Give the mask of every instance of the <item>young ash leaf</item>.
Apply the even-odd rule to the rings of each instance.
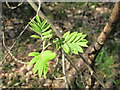
[[[40,24],[41,26],[41,28],[43,28],[47,22],[47,19],[46,19]]]
[[[32,35],[29,37],[38,38],[42,38],[40,36],[36,35]]]
[[[67,33],[63,33],[65,34],[61,37],[65,39],[65,42],[68,36],[69,36],[70,32],[65,32]]]
[[[66,44],[62,45],[63,50],[68,54],[70,54],[70,46],[69,48],[68,44],[64,43]]]
[[[42,59],[47,62],[55,58],[56,57],[56,53],[53,52],[49,50],[45,50],[47,51],[40,52],[42,53],[40,54]]]
[[[28,57],[29,56],[34,56],[34,58],[30,61],[28,65],[32,65],[35,64],[32,71],[33,71],[34,75],[38,70],[38,76],[41,77],[42,75],[43,74],[44,74],[44,78],[46,78],[46,73],[47,75],[49,65],[48,62],[49,61],[55,58],[56,57],[56,53],[53,52],[49,50],[47,50],[40,53],[36,52],[34,52],[29,53]]]
[[[41,23],[40,18],[37,14],[36,19],[38,23]]]
[[[38,61],[37,59],[33,69],[33,71],[34,75],[37,71],[38,70],[42,70],[41,67],[43,64],[42,60],[41,62],[40,59],[38,59]],[[39,56],[39,58],[40,58],[40,57]]]
[[[83,47],[89,47],[87,45],[88,41],[85,39],[83,39],[87,36],[81,33],[76,32],[70,33],[71,32],[66,32],[63,36],[62,38],[64,38],[64,44],[62,46],[63,50],[68,54],[72,53],[77,54],[78,54],[78,52],[84,53],[83,52],[82,46]]]
[[[27,55],[29,56],[37,56],[41,53],[37,52],[32,52]]]
[[[27,64],[30,66],[34,64],[38,59],[39,61],[40,56],[38,56],[40,55],[36,56]]]
[[[28,23],[30,24],[30,29],[37,33],[39,36],[35,35],[30,36],[34,38],[38,38],[42,37],[42,40],[48,39],[52,38],[53,34],[52,36],[52,30],[47,30],[49,29],[51,25],[49,24],[47,24],[47,19],[43,20],[41,23],[40,18],[38,15],[37,15],[34,21],[33,19],[32,22]]]

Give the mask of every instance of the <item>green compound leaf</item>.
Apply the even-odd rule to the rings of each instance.
[[[63,50],[68,54],[70,54],[70,46],[69,48],[68,44],[64,43],[66,44],[62,45]]]
[[[40,60],[40,55],[38,60],[36,60],[36,62],[33,69],[33,71],[34,75],[37,71],[38,70],[42,70],[41,66],[42,66],[43,61]]]
[[[69,43],[73,42],[73,41],[76,37],[77,36],[77,32],[73,32],[73,34],[72,32],[70,36],[69,34],[69,40],[68,38],[69,42],[68,40]]]
[[[63,36],[62,38],[64,38],[64,42],[63,40],[64,44],[62,46],[63,50],[68,54],[72,53],[77,54],[78,54],[78,52],[84,53],[83,52],[82,46],[83,47],[89,47],[87,45],[88,41],[85,39],[83,39],[87,36],[82,33],[74,32],[70,34],[70,32],[66,32]]]
[[[40,57],[39,55],[37,56],[36,56],[30,61],[28,65],[30,66],[34,64]]]
[[[42,35],[44,39],[49,38],[53,37],[52,36],[53,31],[52,30],[48,30],[50,31],[47,31],[43,33],[42,34]]]
[[[36,18],[37,22],[41,23],[39,16],[37,14]]]
[[[44,78],[46,78],[46,75],[48,71],[49,63],[44,63],[44,67],[45,66],[43,71],[44,73]]]
[[[80,39],[82,35],[82,33],[78,33],[76,37],[73,42],[74,43]]]
[[[27,55],[29,56],[35,56],[39,55],[39,52],[32,52]]]
[[[59,38],[55,38],[57,39],[53,40],[54,45],[55,43],[56,49],[57,50],[59,50],[60,49],[62,44],[63,44],[64,40],[65,39],[61,39],[61,41]]]
[[[66,40],[65,38],[66,42],[70,42],[75,39],[75,38],[77,34],[77,32],[74,32],[72,33],[66,37],[65,36]]]
[[[29,37],[38,38],[42,38],[40,36],[36,35],[32,35]]]
[[[50,31],[47,31],[41,34],[44,35],[48,35],[52,33],[52,30],[48,30]]]
[[[29,53],[28,56],[34,56],[34,58],[30,61],[28,65],[32,65],[35,64],[32,71],[33,71],[34,75],[38,70],[38,76],[41,77],[42,75],[43,74],[44,74],[44,78],[46,78],[46,73],[47,75],[49,65],[48,62],[49,61],[55,58],[56,56],[57,55],[53,52],[49,50],[47,50],[40,53],[36,52]]]
[[[41,25],[41,28],[43,28],[47,22],[46,18],[40,25]]]
[[[66,39],[64,40],[66,41],[68,40],[66,40],[70,33],[71,32],[68,32],[64,33],[64,34],[62,38]]]
[[[87,43],[89,42],[80,42],[79,45],[84,47],[88,47]]]
[[[48,39],[52,38],[53,35],[51,34],[53,33],[52,30],[47,30],[49,29],[51,25],[49,24],[47,24],[47,19],[46,19],[41,22],[39,16],[37,15],[34,21],[33,19],[30,24],[29,22],[30,26],[31,31],[32,30],[41,36],[42,36],[43,39],[41,40]],[[39,38],[41,37],[35,36],[30,36],[35,38]]]
[[[56,53],[53,52],[49,50],[47,50],[45,51],[40,54],[42,59],[47,62],[48,61],[49,61],[55,58],[56,57]]]
[[[49,29],[51,25],[50,24],[46,24],[43,28],[42,32],[44,32],[48,29]]]
[[[71,50],[74,54],[78,54],[78,52],[84,53],[83,52],[83,50],[79,44],[75,43],[68,43],[69,46]]]
[[[38,34],[42,33],[41,32],[41,30],[38,25],[31,23],[30,22],[31,27],[29,28]]]

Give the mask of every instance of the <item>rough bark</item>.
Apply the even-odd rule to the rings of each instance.
[[[91,59],[88,61],[92,61],[90,63],[94,62],[95,59],[97,55],[101,49],[105,42],[111,31],[116,29],[117,24],[120,22],[120,2],[119,2],[115,4],[113,11],[110,17],[108,22],[101,33],[97,39],[95,43],[90,50],[90,51],[89,53],[87,49],[85,53],[89,56],[86,58]]]

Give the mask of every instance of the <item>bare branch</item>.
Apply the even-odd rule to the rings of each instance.
[[[6,46],[5,43],[4,32],[2,32],[3,44],[3,45],[12,58],[16,61],[22,64],[28,64],[28,62],[22,62],[22,61],[17,59],[10,51]]]
[[[40,14],[39,13],[39,11],[41,7],[41,0],[36,0],[40,3],[39,4],[36,15]]]
[[[99,83],[105,88],[106,88],[106,86],[103,81],[104,80],[99,79],[98,76],[92,68],[85,58],[79,53],[79,55],[85,63],[87,66],[92,76],[93,75],[96,79],[96,81],[97,79]]]
[[[28,27],[30,22],[36,18],[34,16],[31,20],[25,27],[19,35],[10,48],[9,51],[13,50],[12,49],[15,45],[18,40],[22,35]],[[4,58],[5,60],[8,55],[8,53],[7,53]]]
[[[62,49],[62,63],[63,67],[62,65],[63,71],[64,79],[66,86],[67,90],[69,88],[67,79],[66,74],[66,70],[65,66],[66,68],[65,63],[65,53]]]
[[[12,49],[15,45],[17,41],[22,35],[28,27],[30,25],[28,24],[32,22],[32,20],[34,20],[36,16],[35,15],[25,27],[22,31],[14,42],[9,50],[11,51]],[[38,0],[39,2],[39,6],[37,10],[37,14],[36,14],[37,16],[40,9],[41,5],[41,4],[42,3]],[[8,54],[8,52],[4,58],[4,60],[7,56]]]
[[[19,5],[12,7],[14,6],[10,6],[8,2],[7,1],[7,0],[6,1],[6,3],[7,7],[11,9],[15,9],[23,4],[23,1],[18,4]]]

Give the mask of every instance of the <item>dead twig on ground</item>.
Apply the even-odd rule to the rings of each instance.
[[[6,0],[6,4],[8,8],[13,9],[15,9],[23,4],[23,1],[23,0],[22,1],[22,2],[21,2],[16,6],[10,6],[7,0]]]
[[[9,51],[13,50],[12,49],[15,45],[19,39],[28,27],[30,22],[36,18],[34,16],[31,20],[25,27],[16,39],[10,48]],[[4,58],[5,60],[8,55],[8,53],[7,53]]]
[[[20,63],[23,64],[28,64],[28,62],[22,62],[22,61],[17,59],[10,51],[6,46],[5,43],[4,32],[2,32],[3,45],[4,47],[10,55],[15,61]]]
[[[10,52],[15,45],[19,38],[20,38],[27,28],[28,28],[30,22],[31,24],[32,20],[34,20],[36,16],[35,15],[25,27],[19,35],[10,48],[9,50]],[[38,0],[40,3],[39,2],[39,7],[38,7],[36,15],[38,15],[39,9],[40,11],[41,4],[42,3]],[[7,53],[4,58],[5,60],[8,55],[8,53]]]
[[[67,90],[69,88],[67,79],[66,75],[66,71],[65,60],[65,53],[62,49],[62,65],[63,71],[64,79],[66,86]]]

